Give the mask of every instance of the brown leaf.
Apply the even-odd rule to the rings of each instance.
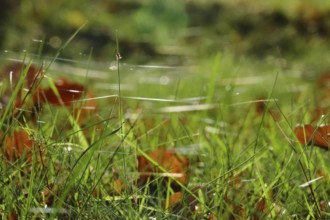
[[[256,203],[256,206],[254,215],[252,217],[253,220],[264,219],[266,215],[268,210],[267,209],[267,202],[265,198],[262,198],[261,200]]]
[[[311,125],[307,125],[297,126],[294,130],[295,135],[296,133],[297,138],[301,144],[310,145],[314,145],[326,150],[329,150],[329,145],[330,141],[329,137],[330,133],[330,125],[322,126],[315,128]]]
[[[93,95],[89,92],[86,92],[86,94],[84,100],[79,103],[74,110],[73,116],[78,120],[76,121],[80,122],[87,118],[89,116],[93,114],[96,108],[96,102]]]
[[[8,102],[12,94],[12,90],[14,89],[26,67],[25,63],[19,62],[13,62],[8,64],[1,70],[0,75],[0,80],[3,81],[7,81],[9,86],[10,83],[11,85],[4,91],[3,91],[1,99],[2,104],[6,105]],[[35,79],[42,71],[41,69],[37,69],[34,65],[30,65],[25,79],[28,88],[31,88],[35,80]],[[22,92],[22,88],[20,88],[20,90],[16,98],[14,105],[16,108],[20,108],[22,106],[23,102]]]
[[[14,131],[13,135],[7,135],[4,142],[5,146],[5,150],[4,154],[7,160],[14,161],[23,158],[23,157],[30,161],[32,160],[32,148],[36,145],[35,141],[30,139],[29,135],[25,130],[21,129],[21,130]],[[44,154],[44,152],[41,153]]]
[[[149,178],[154,179],[160,176],[164,176],[164,181],[165,179],[164,186],[166,187],[169,180],[168,176],[172,175],[177,180],[184,185],[188,183],[188,178],[187,173],[189,165],[189,161],[186,157],[177,155],[173,150],[169,150],[163,147],[157,149],[148,153],[148,155],[162,167],[168,171],[168,173],[164,173],[157,167],[151,163],[148,159],[143,156],[137,156],[138,162],[138,172],[140,172],[140,177],[138,180],[138,185],[141,186],[145,185],[148,181]],[[180,185],[174,181],[171,181],[171,186],[176,193],[181,190]]]
[[[68,106],[66,107],[72,106],[73,102],[75,102],[75,108],[73,114],[77,121],[81,122],[94,113],[96,106],[96,102],[91,92],[87,91],[84,85],[74,82],[69,81],[63,78],[56,81],[55,84],[56,90],[57,88],[58,95],[50,88],[43,89],[39,88],[37,92],[34,95],[34,105],[37,106],[47,103],[58,106]]]
[[[174,194],[170,195],[168,205],[169,207],[173,207],[181,201],[183,197],[183,192],[175,192]]]
[[[12,80],[13,86],[15,86],[18,81],[26,67],[26,66],[24,63],[20,62],[13,62],[6,65],[1,72],[0,77],[1,75],[1,80]],[[32,84],[39,71],[34,65],[30,65],[30,66],[27,73],[26,80],[28,86],[30,87]]]
[[[8,220],[18,220],[19,218],[18,213],[15,211],[14,211],[8,216]]]
[[[227,207],[230,214],[229,217],[229,219],[236,219],[235,216],[238,216],[242,218],[246,218],[246,213],[244,209],[244,206],[240,204],[237,204],[229,198],[227,194],[224,195],[224,200],[225,204],[229,207]]]
[[[265,99],[262,97],[258,98],[255,101],[255,110],[258,115],[262,115],[266,110],[267,109],[265,101],[262,101]]]
[[[322,87],[330,88],[330,72],[328,71],[329,72],[325,72],[321,73],[321,74],[318,80],[318,84],[321,88]]]
[[[330,209],[330,204],[329,206],[330,202],[329,201],[321,200],[319,203],[320,208],[322,212],[327,213],[329,213]]]
[[[58,196],[59,187],[60,186],[54,183],[52,183],[40,191],[41,194],[46,205],[47,204],[48,206],[52,206],[56,197]]]
[[[327,172],[324,171],[327,169],[321,168],[316,171],[316,175],[317,179],[319,176],[320,178],[325,177],[327,178],[328,176]]]
[[[37,104],[40,102],[40,104],[47,103],[55,105],[58,105],[71,106],[72,102],[80,99],[86,90],[84,85],[75,82],[71,82],[65,79],[60,79],[55,82],[55,86],[59,94],[59,96],[57,96],[53,90],[54,89],[49,88],[45,89],[41,89],[35,94],[34,99],[34,103]]]
[[[125,184],[120,178],[119,172],[114,169],[113,170],[113,174],[112,178],[110,182],[110,194],[113,195],[120,195],[124,192],[125,188]]]
[[[267,108],[266,102],[264,98],[258,98],[260,99],[256,99],[255,104],[255,110],[257,114],[257,115],[261,115],[265,113],[266,112],[271,115],[274,121],[280,121],[281,119],[281,112],[279,110],[272,108]]]
[[[320,107],[318,108],[312,109],[310,112],[311,118],[311,122],[316,122],[320,120],[324,120],[324,116],[329,112],[329,108]],[[328,123],[328,120],[327,121]]]

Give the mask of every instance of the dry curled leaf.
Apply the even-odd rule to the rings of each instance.
[[[169,180],[171,176],[184,185],[186,185],[188,181],[188,177],[187,174],[189,165],[189,161],[187,157],[177,155],[173,150],[169,150],[164,147],[162,147],[148,153],[148,156],[152,158],[158,165],[166,169],[167,173],[164,173],[156,166],[153,163],[143,156],[137,156],[138,162],[138,171],[140,174],[138,181],[138,185],[141,186],[145,185],[150,177],[150,180],[162,177],[164,178],[164,186],[166,187]],[[177,182],[172,180],[170,185],[175,192],[182,190],[180,186]]]
[[[330,140],[330,125],[321,126],[316,128],[313,126],[308,124],[306,125],[297,126],[294,130],[295,135],[296,133],[297,138],[301,144],[310,145],[314,145],[326,150],[330,150],[330,144],[329,146]]]

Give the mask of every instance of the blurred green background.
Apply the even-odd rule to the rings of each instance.
[[[55,1],[45,0],[2,0],[0,4],[0,48],[2,53],[6,51],[17,52],[27,50],[32,53],[37,53],[42,43],[42,54],[53,56],[70,36],[82,25],[86,24],[75,38],[61,53],[61,57],[69,59],[86,60],[91,52],[93,60],[113,60],[116,49],[116,34],[118,38],[121,54],[125,61],[138,64],[153,63],[163,63],[171,65],[191,64],[198,59],[206,59],[219,51],[231,53],[238,57],[245,56],[260,60],[267,59],[271,57],[280,57],[284,59],[301,59],[306,60],[306,64],[317,68],[317,61],[322,60],[323,65],[328,62],[326,55],[330,45],[330,2],[322,0],[309,1],[301,0],[269,0],[265,1],[231,0],[224,1],[200,0],[181,1],[173,0],[160,1],[152,0],[99,0],[89,1],[85,0],[75,1],[59,0]]]

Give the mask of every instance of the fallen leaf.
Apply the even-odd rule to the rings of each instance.
[[[7,64],[0,72],[0,80],[3,82],[7,82],[9,86],[3,91],[1,99],[1,103],[5,105],[7,105],[12,94],[13,89],[14,89],[18,82],[23,72],[27,67],[24,63],[20,62],[14,62]],[[42,71],[40,67],[40,69],[38,69],[32,63],[27,71],[27,74],[25,79],[27,87],[30,89],[32,87],[35,80]],[[22,106],[23,102],[22,88],[20,88],[20,90],[16,98],[14,105],[14,107],[19,108]]]
[[[321,120],[325,120],[325,118],[324,118],[327,114],[329,112],[329,108],[320,107],[318,108],[312,109],[310,112],[311,118],[311,122],[317,122]],[[329,121],[327,120],[326,120],[327,122]]]
[[[8,216],[8,220],[18,220],[19,218],[18,213],[15,211],[14,211]]]
[[[59,187],[57,184],[53,183],[52,183],[40,191],[41,195],[43,199],[43,201],[47,206],[51,206],[54,205],[54,201],[58,195]]]
[[[7,135],[5,139],[4,155],[7,160],[12,161],[13,161],[24,158],[31,162],[32,159],[32,154],[34,145],[35,146],[37,146],[37,144],[34,140],[30,139],[29,135],[25,130],[21,129],[20,130],[14,131],[12,135]],[[44,153],[43,149],[39,147],[39,150],[42,150],[41,155],[45,154]]]
[[[256,220],[260,219],[264,219],[266,217],[267,213],[267,202],[265,198],[261,198],[261,200],[259,200],[256,204],[255,210],[254,214],[251,219]]]
[[[188,181],[188,177],[187,174],[189,165],[189,161],[186,157],[177,155],[173,150],[169,150],[164,147],[161,147],[157,149],[148,153],[149,158],[150,157],[162,167],[168,171],[168,173],[164,173],[156,166],[143,156],[137,156],[138,164],[138,171],[140,174],[138,181],[138,185],[141,186],[145,185],[148,181],[148,179],[152,180],[160,177],[164,177],[164,187],[166,187],[169,180],[169,176],[171,176],[184,185],[186,185]],[[181,189],[180,185],[176,182],[172,180],[170,184],[173,190],[176,192],[180,191]]]
[[[320,74],[318,81],[318,85],[321,87],[330,88],[330,72],[328,71],[329,72],[324,72]]]
[[[261,115],[265,113],[266,112],[271,115],[274,121],[280,121],[281,119],[281,112],[279,110],[272,108],[267,108],[266,101],[268,99],[260,98],[255,100],[255,110],[257,114],[257,115]]]
[[[78,120],[76,121],[81,122],[94,113],[96,107],[96,102],[91,92],[87,91],[84,85],[76,82],[72,82],[63,78],[55,81],[55,86],[58,94],[51,88],[44,89],[40,88],[38,90],[34,95],[34,105],[39,107],[46,103],[57,106],[64,106],[71,107],[75,101],[73,116]]]
[[[316,177],[326,177],[327,179],[328,175],[325,168],[321,168],[317,170],[316,173]]]
[[[329,150],[330,144],[329,146],[330,140],[329,138],[330,134],[330,125],[321,126],[316,128],[315,128],[311,125],[308,124],[306,125],[297,126],[294,130],[295,135],[296,133],[297,138],[301,144],[310,145],[314,145],[326,150]]]
[[[320,208],[322,212],[329,213],[330,209],[330,201],[321,200],[319,203]]]
[[[3,69],[0,74],[1,78],[1,81],[6,80],[10,81],[13,85],[14,87],[19,80],[21,76],[21,75],[27,66],[23,63],[21,62],[13,62],[8,64],[3,68]],[[26,77],[26,81],[28,86],[30,87],[35,79],[35,78],[40,70],[39,70],[32,64],[31,66],[30,64]]]
[[[237,204],[232,200],[229,198],[227,194],[225,194],[224,197],[224,201],[227,206],[228,210],[231,214],[230,215],[230,219],[235,218],[234,216],[246,217],[246,213],[244,209],[243,205],[239,204]]]
[[[76,106],[75,107],[73,115],[78,120],[76,121],[81,122],[94,113],[94,112],[96,108],[96,102],[93,95],[89,92],[86,92],[86,94],[84,100],[81,100],[79,104]]]
[[[48,103],[54,105],[58,105],[71,106],[73,101],[77,101],[78,100],[82,97],[86,90],[84,85],[75,82],[71,82],[65,79],[60,79],[55,82],[55,86],[57,90],[58,94],[58,95],[54,92],[52,88],[42,89],[41,89],[35,94],[34,99],[34,103],[36,104],[40,103],[41,104]]]
[[[296,135],[296,136],[301,144],[309,144],[312,139],[312,136],[315,129],[314,128],[312,125],[300,125],[296,127],[295,126],[294,132]]]
[[[113,195],[120,195],[124,192],[125,188],[125,186],[124,182],[120,179],[120,175],[119,175],[118,171],[117,171],[113,169],[113,175],[110,182],[110,194]]]
[[[181,201],[183,197],[183,192],[175,192],[175,193],[169,196],[168,207],[173,207]]]
[[[267,107],[265,101],[264,101],[265,99],[261,97],[262,98],[257,98],[255,101],[255,110],[258,115],[262,115],[267,109]]]

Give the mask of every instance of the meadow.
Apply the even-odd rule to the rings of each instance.
[[[105,20],[96,16],[86,23],[83,11],[64,14],[73,16],[65,27],[71,33],[61,37],[53,36],[48,39],[26,38],[14,47],[16,37],[5,39],[1,53],[1,107],[0,126],[1,130],[0,201],[0,214],[3,219],[323,219],[330,218],[329,177],[329,89],[330,81],[327,32],[329,7],[316,0],[312,8],[295,0],[296,5],[273,3],[260,8],[251,3],[247,15],[240,10],[233,16],[220,7],[239,8],[240,2],[224,4],[196,5],[192,0],[187,10],[207,13],[212,8],[223,15],[227,22],[217,22],[215,26],[190,27],[183,32],[178,31],[190,22],[196,25],[214,18],[179,16],[184,8],[180,3],[173,11],[170,4],[167,12],[176,18],[175,22],[160,15],[161,24],[145,24],[133,33],[127,19],[147,20],[157,13],[157,7],[152,4],[142,7],[130,17],[99,13],[118,25],[107,45],[93,48],[86,44],[87,34],[93,33],[93,27],[106,26]],[[131,6],[116,6],[119,14],[136,7]],[[35,16],[47,17],[44,5],[37,5],[41,8]],[[55,19],[51,19],[59,34],[62,30]],[[167,31],[170,26],[179,34],[175,37]],[[8,27],[8,37],[16,33]],[[61,10],[73,11],[69,6]],[[29,16],[30,10],[21,11]],[[23,19],[15,14],[14,19]]]

